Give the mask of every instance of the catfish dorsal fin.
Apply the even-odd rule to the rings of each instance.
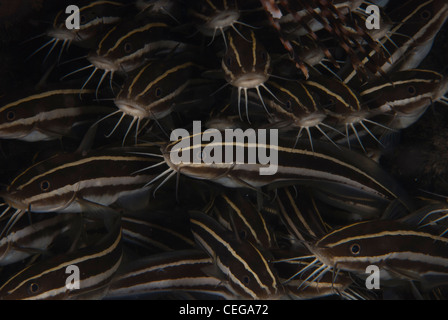
[[[226,282],[227,281],[227,277],[219,268],[216,263],[216,259],[214,257],[213,261],[214,261],[212,265],[206,266],[202,268],[201,269],[201,270],[205,275],[218,279],[222,282]]]
[[[399,199],[396,199],[389,204],[383,213],[381,217],[381,220],[396,220],[401,218],[407,214],[407,212],[402,203]]]
[[[76,198],[76,202],[80,205],[83,210],[84,216],[94,220],[102,220],[107,230],[110,231],[114,228],[114,226],[121,218],[120,213],[112,208],[84,199],[80,198]]]
[[[98,127],[98,124],[94,124],[88,129],[81,142],[77,150],[76,149],[76,153],[84,155],[85,154],[91,150],[94,143],[95,138]]]

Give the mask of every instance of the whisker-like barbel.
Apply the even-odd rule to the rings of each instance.
[[[214,41],[217,32],[219,31],[223,38],[226,49],[228,51],[228,42],[226,36],[227,29],[232,29],[245,39],[244,35],[239,32],[235,25],[238,24],[248,27],[253,27],[240,21],[241,16],[241,12],[238,7],[238,1],[234,0],[226,0],[224,1],[220,0],[204,1],[203,0],[192,2],[189,6],[188,10],[199,32],[206,36],[212,37],[210,44]]]
[[[119,22],[126,11],[126,5],[117,1],[112,1],[99,0],[89,2],[79,7],[79,27],[71,29],[66,27],[66,21],[67,17],[65,13],[65,8],[57,12],[53,21],[52,25],[44,34],[39,36],[46,36],[51,38],[48,42],[31,54],[27,59],[33,56],[53,42],[53,45],[47,53],[43,62],[49,58],[52,52],[59,43],[63,43],[58,55],[58,63],[64,50],[69,48],[72,43],[81,47],[90,46],[95,42],[95,38],[106,28],[111,26]]]

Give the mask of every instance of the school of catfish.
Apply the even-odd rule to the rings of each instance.
[[[444,65],[432,70],[423,66],[448,18],[447,0],[371,0],[200,0],[74,1],[22,1],[0,15],[2,52],[19,64],[7,66],[1,71],[0,112],[1,179],[0,206],[0,299],[295,299],[375,300],[380,299],[446,299],[448,291],[448,184],[438,183],[431,189],[403,182],[382,159],[399,149],[402,132],[425,123],[422,119],[448,106],[448,76]],[[174,162],[171,155],[190,150],[192,158],[206,154],[207,146],[192,129],[199,120],[203,131],[264,130],[278,133],[278,141],[213,141],[214,146],[223,148],[222,162]],[[232,153],[230,163],[225,154],[230,149],[248,155],[253,147],[277,156],[277,170],[268,176],[259,174],[267,164],[242,162]],[[378,266],[380,287],[370,290],[366,284],[368,266]],[[69,28],[66,6],[78,6],[79,28]],[[68,281],[73,265],[80,271],[74,288]],[[181,128],[190,134],[172,139],[172,131]],[[379,29],[369,27],[376,7]],[[22,77],[8,75],[15,68],[27,71]],[[13,33],[25,20],[29,26],[22,32]]]

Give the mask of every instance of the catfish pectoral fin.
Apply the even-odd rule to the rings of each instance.
[[[111,231],[116,222],[120,217],[120,213],[113,209],[109,207],[81,198],[76,198],[76,201],[81,207],[85,217],[96,220],[103,220],[106,228],[109,231]]]

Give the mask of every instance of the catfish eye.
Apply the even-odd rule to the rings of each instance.
[[[49,181],[45,181],[47,180],[43,181],[42,181],[40,185],[40,189],[45,192],[46,190],[47,192],[50,188],[50,184]]]
[[[15,118],[16,117],[15,112],[11,111],[9,111],[8,113],[7,111],[6,118],[9,121],[13,121]]]
[[[159,86],[158,88],[156,88],[155,92],[155,96],[157,97],[161,97],[162,95],[162,90]]]
[[[268,61],[267,60],[267,54],[264,50],[261,54],[261,57],[264,62]]]
[[[286,103],[286,109],[287,111],[291,111],[292,109],[292,104],[291,100],[288,100]]]
[[[241,239],[243,240],[247,239],[247,235],[248,235],[246,230],[242,229],[244,230],[241,230],[239,234]]]
[[[30,294],[34,294],[38,292],[40,288],[38,284],[33,282],[34,283],[30,283],[28,287],[28,290]]]
[[[232,61],[233,61],[231,57],[227,57],[225,60],[226,65],[229,67],[232,65]]]
[[[359,244],[354,244],[350,247],[350,251],[352,255],[359,255],[360,253],[361,248]]]
[[[124,45],[124,50],[126,53],[130,53],[132,50],[132,44],[130,42],[126,42]]]
[[[412,96],[414,96],[417,92],[416,88],[413,86],[409,86],[407,89],[409,94]]]
[[[243,279],[242,278],[244,284],[247,285],[250,283],[250,279],[249,276],[244,276]]]
[[[430,19],[432,15],[430,11],[428,10],[424,10],[426,11],[423,11],[420,15],[423,20],[428,20]]]

